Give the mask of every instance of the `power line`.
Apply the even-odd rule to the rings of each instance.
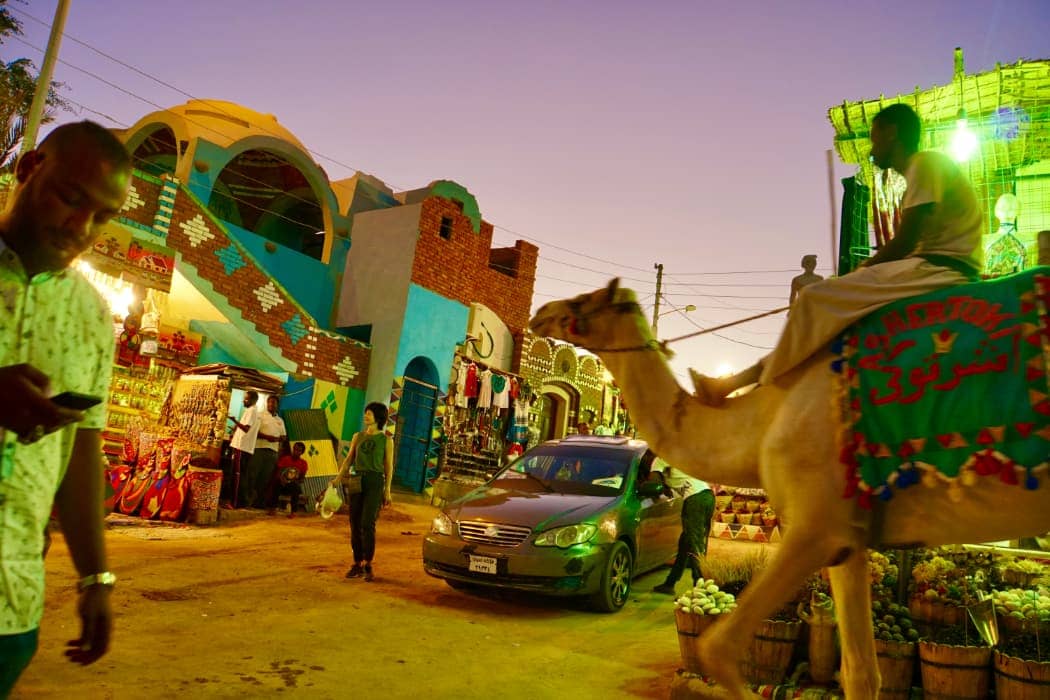
[[[772,346],[762,346],[729,337],[713,331],[711,334],[726,341],[757,349],[766,350],[773,350]],[[705,330],[705,328],[697,323],[682,308],[678,307],[669,301],[666,303],[681,316],[687,320],[692,325],[699,330]]]
[[[88,49],[136,73],[191,99],[197,100],[201,99],[151,74],[117,58],[86,42],[63,32],[63,37]],[[361,172],[360,170],[322,153],[308,149],[304,144],[304,149],[312,155],[322,158],[353,172]],[[59,59],[63,64],[92,76],[131,96],[145,100],[141,97],[73,65]],[[51,26],[47,22],[11,5],[10,9],[46,27]],[[283,139],[283,134],[270,131],[260,125],[253,125],[261,131]],[[220,105],[213,105],[214,108],[230,116],[234,116],[222,109]],[[39,51],[43,51],[18,37],[13,37]],[[155,105],[161,110],[170,111],[165,108]]]
[[[195,95],[153,75],[96,47],[89,43],[63,32],[64,37],[121,66],[151,80],[188,98],[198,100]],[[523,239],[574,255],[619,268],[648,273],[648,270],[583,253],[519,233],[505,226],[493,225],[493,229],[498,229]],[[62,64],[91,77],[119,91],[165,112],[172,111],[162,106],[94,73],[60,58]],[[302,146],[309,154],[328,160],[354,173],[363,171],[320,152]],[[584,267],[545,256],[540,256],[545,260],[573,268],[604,275],[613,274],[608,271]],[[750,274],[772,272],[792,272],[793,270],[778,271],[742,271],[677,273],[685,275]],[[109,115],[71,100],[67,101],[118,124],[123,123]],[[50,26],[47,22],[21,9],[12,7],[14,11],[44,27]],[[183,116],[186,120],[221,136],[229,136],[211,126]],[[231,173],[271,188],[270,184],[228,167]],[[290,192],[284,192],[285,196],[313,206],[319,206],[319,202],[305,199]],[[283,134],[271,131],[256,123],[255,128],[271,135],[283,138]],[[212,108],[225,114],[230,114],[222,105],[207,101]],[[14,37],[21,42],[39,52],[44,50],[20,37]],[[312,227],[313,223],[299,222],[287,217],[280,217],[301,226]],[[259,206],[231,197],[260,211],[264,211]],[[650,280],[622,277],[630,281],[646,283]]]
[[[84,41],[63,32],[63,36],[76,43],[117,64],[191,99],[199,100],[200,98],[129,63],[113,56]],[[586,254],[518,233],[506,227],[493,224],[494,229],[499,229],[526,240],[575,255],[620,268],[643,272],[647,270]],[[128,95],[141,100],[163,111],[171,110],[140,96],[87,70],[74,65],[60,58],[60,62]],[[365,172],[320,152],[308,148],[304,146],[307,152],[340,166],[351,172]],[[22,10],[12,7],[15,11],[45,27],[50,26],[47,22]],[[19,37],[14,37],[24,44],[38,51],[44,50]],[[284,136],[281,134],[269,131],[260,125],[254,125],[257,129],[278,137]],[[221,105],[210,103],[213,108],[224,113],[229,114]],[[203,127],[226,136],[208,125],[198,124]],[[397,187],[404,192],[410,188]]]
[[[527,240],[574,255],[619,268],[643,272],[647,270],[587,254],[521,234],[507,227],[494,225],[493,229],[498,229]],[[194,95],[152,75],[77,38],[67,35],[69,39],[122,66],[192,99],[198,99]],[[172,112],[163,106],[93,72],[59,58],[62,64],[91,77],[108,86],[164,112]],[[260,212],[267,212],[274,216],[304,229],[316,228],[316,223],[298,220],[272,211],[235,195],[230,191],[225,197]],[[713,299],[778,299],[781,297],[767,297],[751,295],[719,295],[700,292],[695,286],[681,285],[691,290],[692,294],[668,292],[667,295],[705,297]],[[762,270],[758,271],[740,271],[677,273],[683,275],[713,275],[758,274],[793,272],[793,270]],[[538,256],[543,260],[575,269],[603,275],[616,274],[606,270],[598,270],[546,256]],[[70,103],[128,129],[127,124],[105,113],[70,99]],[[223,169],[245,180],[271,188],[272,184],[237,170],[229,164]],[[321,208],[318,200],[309,200],[292,193],[281,190],[284,196],[311,206]],[[358,169],[316,151],[306,149],[309,153],[326,159],[352,171],[359,173]],[[184,116],[185,120],[229,139],[229,135],[209,125]],[[536,277],[562,283],[589,286],[584,282],[537,274]],[[729,283],[699,283],[699,286],[779,286],[766,284],[736,285]],[[44,21],[16,8],[11,8],[43,26],[49,26]],[[20,37],[15,37],[18,41],[37,51],[44,50]],[[648,284],[651,280],[634,277],[621,277],[629,281]],[[259,130],[277,136],[284,135],[266,130],[262,125],[255,125]],[[218,111],[229,114],[222,106],[208,102]],[[516,272],[503,266],[489,265],[493,268]],[[141,157],[139,163],[154,165]]]
[[[695,272],[678,272],[672,273],[678,276],[698,276],[721,275],[754,274],[796,273],[798,272],[798,268],[794,269],[772,270],[715,271]],[[819,268],[823,270],[830,270],[830,268]]]

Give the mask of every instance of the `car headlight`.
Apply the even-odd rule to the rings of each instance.
[[[597,530],[596,526],[591,524],[577,524],[553,529],[540,534],[534,541],[535,546],[555,546],[561,548],[567,548],[574,545],[585,543],[593,537]]]
[[[454,524],[451,518],[444,513],[440,513],[433,519],[432,523],[431,532],[435,534],[452,535],[454,531]]]

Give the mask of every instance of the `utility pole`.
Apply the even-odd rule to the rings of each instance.
[[[48,42],[38,77],[33,101],[26,119],[25,132],[19,152],[19,156],[36,147],[36,139],[41,120],[45,109],[59,47],[63,33],[64,25],[68,12],[69,0],[59,0],[56,10]]]
[[[654,305],[652,324],[651,324],[654,337],[657,337],[659,312],[662,289],[663,265],[657,262],[653,267],[657,270],[655,300]]]

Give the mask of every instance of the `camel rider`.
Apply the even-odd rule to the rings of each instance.
[[[849,326],[879,308],[897,300],[976,280],[981,266],[981,239],[984,221],[973,188],[955,163],[942,153],[929,151],[917,152],[921,127],[917,114],[905,104],[894,104],[880,111],[873,120],[871,131],[871,159],[880,169],[892,168],[905,177],[907,187],[902,200],[902,218],[896,235],[858,269],[843,276],[809,284],[799,291],[776,348],[756,365],[728,378],[710,378],[691,372],[698,397],[709,405],[719,405],[731,392],[754,383],[769,384],[807,360]]]

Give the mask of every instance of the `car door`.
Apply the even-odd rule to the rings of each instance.
[[[680,527],[681,498],[677,497],[642,498],[637,494],[637,481],[632,498],[637,513],[635,517],[637,524],[635,541],[637,552],[635,568],[638,573],[650,570],[661,565],[675,553]]]

